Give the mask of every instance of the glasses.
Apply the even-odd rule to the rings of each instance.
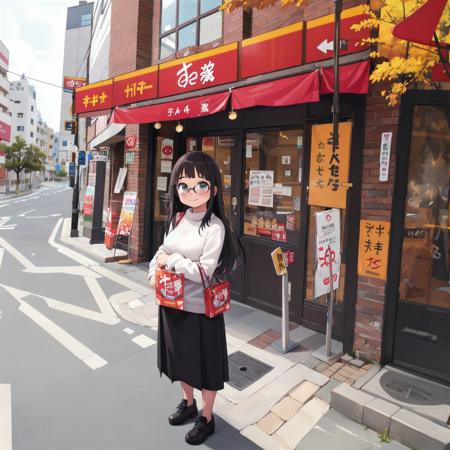
[[[190,187],[185,183],[183,182],[178,184],[176,188],[179,195],[183,195],[188,193],[188,192],[192,190],[197,194],[204,194],[210,191],[210,186],[207,182],[203,181],[199,181],[194,187]]]

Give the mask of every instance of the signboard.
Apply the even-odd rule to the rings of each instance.
[[[352,126],[352,122],[339,123],[339,146],[334,154],[332,147],[332,124],[321,124],[312,126],[311,152],[311,158],[309,182],[309,191],[308,204],[312,205],[345,209],[346,203],[349,168]]]
[[[0,121],[0,141],[3,141],[1,140],[8,142],[10,141],[11,130],[11,126],[2,121]]]
[[[334,14],[330,14],[307,22],[306,41],[306,63],[333,58],[334,18]],[[350,53],[359,52],[367,48],[369,45],[358,45],[362,38],[370,38],[370,29],[363,29],[358,32],[351,29],[352,24],[357,24],[363,20],[371,17],[364,13],[364,7],[362,5],[343,10],[341,16],[341,41],[345,42],[345,49],[341,48],[340,55],[345,55]]]
[[[158,93],[160,97],[183,93],[195,90],[202,89],[231,82],[237,80],[238,52],[238,47],[237,43],[234,43],[186,57],[160,64],[159,68]]]
[[[251,170],[249,176],[249,189],[248,204],[256,206],[273,207],[273,203],[274,187],[273,188],[274,175],[274,171],[265,170],[261,171]]]
[[[122,190],[125,179],[127,172],[127,168],[120,168],[119,171],[114,189],[114,193],[118,195],[121,191]]]
[[[85,165],[86,163],[86,152],[84,150],[80,150],[78,153],[78,165]]]
[[[115,77],[114,76],[113,91],[113,105],[120,105],[133,103],[155,98],[157,94],[158,66],[152,66],[147,68],[128,73]]]
[[[167,138],[162,141],[161,146],[161,159],[168,160],[172,160],[173,158],[173,143],[174,143],[172,139]]]
[[[275,271],[278,276],[287,275],[287,266],[286,261],[281,248],[279,247],[272,251],[271,254],[272,261],[274,265]]]
[[[382,134],[381,138],[380,157],[380,166],[379,181],[388,181],[389,169],[390,156],[392,137],[392,132],[386,132]]]
[[[112,108],[113,80],[106,80],[100,82],[87,85],[76,88],[75,103],[75,111],[77,114],[94,111],[108,109]]]
[[[302,38],[303,22],[300,22],[272,31],[243,40],[241,47],[240,70],[240,77],[245,78],[282,69],[289,67],[301,65],[303,58],[303,40]]]
[[[86,188],[84,199],[83,214],[85,222],[86,221],[92,221],[93,212],[93,208],[95,192],[95,187],[93,186],[88,185]]]
[[[137,139],[138,139],[136,135],[132,135],[134,136],[127,136],[125,139],[125,149],[127,150],[136,148],[137,143]]]
[[[125,155],[125,163],[129,165],[129,164],[133,164],[135,161],[135,152],[126,152]]]
[[[340,267],[340,212],[337,208],[315,213],[316,221],[316,265],[314,291],[314,299],[330,292],[330,264],[332,269],[333,286],[333,290],[339,289]]]
[[[75,163],[71,163],[73,162],[69,163],[69,176],[74,177],[75,175],[75,171],[76,167]]]
[[[76,77],[64,76],[63,86],[64,92],[72,93],[73,90],[79,87],[87,85],[86,84],[86,78],[80,77]]]
[[[58,163],[56,163],[55,166],[55,171],[58,172],[61,170],[61,165]]]
[[[118,225],[117,235],[128,236],[132,233],[131,232],[134,214],[135,209],[137,201],[137,192],[126,191],[124,194],[121,212]]]
[[[389,243],[390,227],[390,222],[385,221],[365,220],[360,220],[360,227],[359,249],[358,266],[358,275],[386,280]]]
[[[64,121],[64,129],[65,131],[72,132],[73,129],[74,131],[75,126],[75,122],[71,121]]]

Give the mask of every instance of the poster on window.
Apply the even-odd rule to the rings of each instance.
[[[333,151],[332,141],[333,141],[333,124],[320,124],[312,126],[311,151],[308,204],[318,206],[345,209],[348,184],[351,143],[352,126],[352,122],[344,122],[339,124],[339,146]]]
[[[339,209],[333,209],[316,213],[316,264],[314,292],[314,299],[330,292],[331,283],[330,276],[330,264],[332,269],[333,290],[339,289],[340,267],[340,213]]]
[[[137,201],[137,192],[128,191],[124,192],[121,212],[118,225],[118,229],[117,234],[123,236],[129,236],[131,233],[132,226],[135,209]]]
[[[274,182],[274,171],[264,170],[251,170],[249,176],[249,191],[248,204],[250,205],[268,207],[273,208]]]

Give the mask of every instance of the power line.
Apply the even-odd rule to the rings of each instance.
[[[64,87],[62,86],[57,85],[53,83],[41,80],[24,75],[26,74],[21,74],[13,72],[14,71],[7,70],[8,73],[19,76],[26,79],[41,83],[46,84],[51,86],[56,87],[60,89],[64,89]]]

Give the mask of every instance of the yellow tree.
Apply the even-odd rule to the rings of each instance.
[[[393,27],[424,4],[426,0],[371,0],[370,5],[365,5],[365,11],[369,17],[352,27],[356,31],[363,29],[368,29],[372,31],[372,37],[365,39],[360,43],[369,44],[373,47],[370,55],[376,63],[370,77],[371,83],[387,82],[388,87],[381,92],[391,106],[397,104],[400,97],[411,85],[422,83],[428,86],[433,85],[430,76],[431,68],[440,60],[436,48],[424,46],[395,38],[392,33]],[[260,9],[275,5],[300,7],[309,0],[224,0],[222,9],[228,13],[240,8],[249,9],[253,8]],[[450,3],[445,9],[436,31],[440,42],[450,43],[449,31],[450,25]]]

